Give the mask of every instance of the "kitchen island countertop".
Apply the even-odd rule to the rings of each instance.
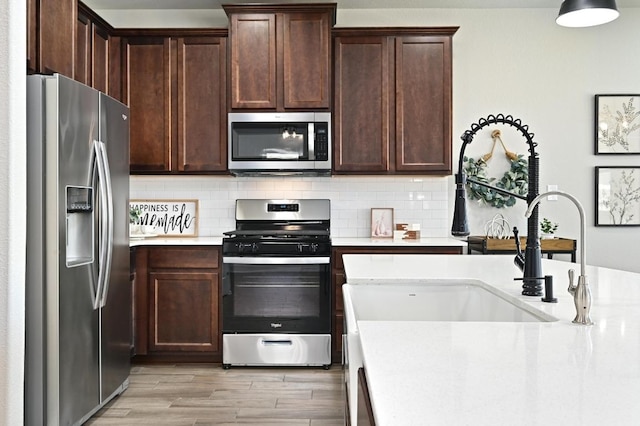
[[[595,324],[589,327],[571,323],[576,313],[572,296],[567,293],[568,269],[576,268],[576,277],[580,274],[579,265],[543,258],[543,273],[554,277],[556,304],[542,302],[539,297],[521,296],[521,282],[512,280],[523,275],[513,264],[513,256],[344,255],[347,282],[351,284],[418,283],[431,279],[476,279],[481,280],[557,318],[556,322],[525,323],[475,322],[359,321],[358,326],[370,395],[377,426],[429,425],[636,425],[640,415],[640,274],[588,266],[586,272],[593,296],[591,316]]]

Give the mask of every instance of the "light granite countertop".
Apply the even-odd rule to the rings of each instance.
[[[143,246],[161,246],[184,245],[186,246],[191,245],[214,245],[218,246],[222,245],[222,237],[161,237],[163,236],[151,237],[148,236],[144,237],[140,237],[130,238],[130,247]]]
[[[377,426],[448,425],[637,425],[640,416],[640,274],[587,266],[586,273],[593,297],[591,316],[595,324],[591,326],[572,324],[575,313],[572,296],[566,291],[568,284],[567,269],[574,268],[580,275],[579,264],[543,259],[543,273],[554,277],[554,292],[559,301],[555,304],[542,302],[539,297],[521,296],[521,282],[512,279],[523,275],[513,264],[513,256],[389,255],[344,255],[347,282],[351,284],[425,283],[429,279],[475,279],[483,281],[557,318],[557,322],[477,322],[359,321],[358,326],[368,384]]]
[[[414,240],[398,240],[390,238],[386,239],[360,238],[353,238],[344,237],[340,238],[332,238],[332,246],[357,246],[380,247],[407,247],[426,246],[449,247],[467,247],[467,241],[453,238],[422,238]]]
[[[467,247],[466,241],[460,240],[453,238],[422,238],[418,240],[403,240],[383,239],[357,238],[332,238],[332,246],[360,246],[383,247],[406,247],[427,246],[450,247]],[[142,235],[130,238],[130,246],[155,245],[222,245],[222,236],[204,237],[167,237],[157,236],[151,237]]]

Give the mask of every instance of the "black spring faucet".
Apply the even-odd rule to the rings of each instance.
[[[534,134],[529,132],[528,126],[523,124],[520,119],[515,119],[510,115],[497,114],[482,118],[476,123],[472,124],[470,129],[465,131],[461,137],[463,143],[460,151],[458,163],[458,172],[455,177],[456,185],[454,212],[451,234],[457,237],[469,235],[466,207],[466,192],[465,185],[467,181],[525,201],[529,204],[538,196],[539,186],[539,157],[535,150],[537,143],[533,141]],[[503,124],[513,127],[523,135],[529,146],[528,169],[528,192],[526,197],[486,183],[467,176],[464,170],[464,153],[467,145],[471,143],[476,133],[483,128],[494,124]],[[532,214],[528,217],[526,246],[524,254],[520,249],[514,261],[523,272],[523,289],[522,294],[536,296],[541,294],[542,280],[543,275],[541,264],[542,257],[539,239],[538,218],[537,204],[532,210]],[[530,286],[539,287],[540,291],[532,291]],[[516,244],[520,244],[516,234]]]

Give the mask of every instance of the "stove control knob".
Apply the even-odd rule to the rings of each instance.
[[[259,245],[255,242],[251,244],[251,252],[253,253],[257,253],[259,250]]]
[[[312,253],[317,253],[319,246],[317,243],[313,243],[310,245],[310,249]]]
[[[297,244],[297,252],[300,253],[304,253],[304,247],[306,247],[302,244],[301,243]]]

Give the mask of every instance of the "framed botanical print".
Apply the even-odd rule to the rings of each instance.
[[[640,226],[640,167],[614,166],[610,167],[596,167],[596,215],[596,226]]]
[[[608,94],[608,95],[595,95],[595,154],[640,154],[640,95],[629,94],[629,95]]]

